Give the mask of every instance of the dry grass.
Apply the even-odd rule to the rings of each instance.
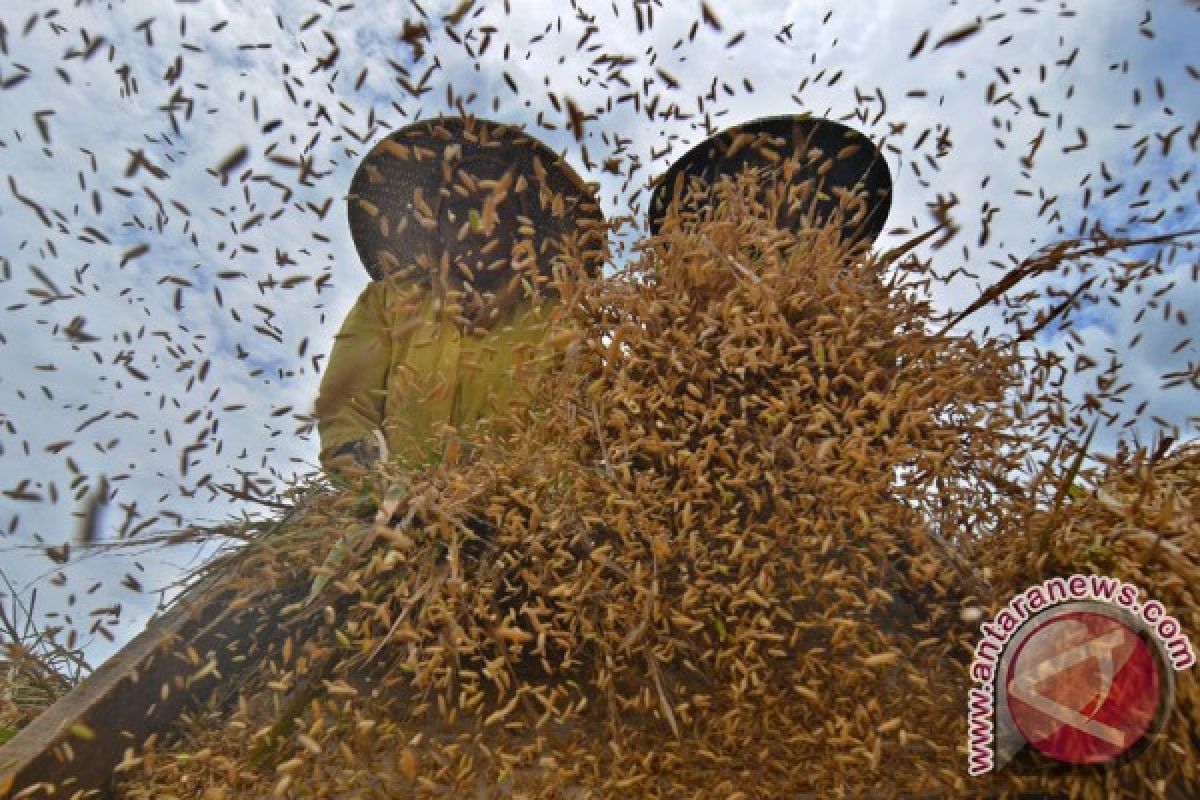
[[[55,630],[36,623],[37,591],[32,591],[26,599],[0,570],[5,589],[0,594],[0,610],[0,745],[2,745],[82,679],[90,670],[79,649],[60,642]]]

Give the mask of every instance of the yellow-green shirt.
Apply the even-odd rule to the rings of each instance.
[[[527,396],[515,368],[537,356],[534,348],[545,336],[551,301],[533,307],[526,302],[489,330],[464,334],[452,316],[438,310],[436,300],[427,288],[385,280],[369,283],[349,313],[335,341],[322,382],[316,406],[323,462],[347,443],[373,439],[375,430],[382,432],[391,457],[419,463],[439,453],[438,423],[447,424],[464,433],[477,421],[506,413],[511,403]]]

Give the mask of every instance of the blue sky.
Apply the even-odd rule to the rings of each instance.
[[[98,660],[144,624],[156,597],[120,588],[125,572],[152,589],[171,583],[199,554],[183,550],[73,557],[61,590],[45,580],[55,571],[35,543],[68,541],[76,528],[72,462],[91,487],[102,473],[114,481],[118,504],[136,502],[140,523],[165,506],[191,521],[218,521],[242,508],[194,484],[208,473],[213,483],[240,482],[239,470],[284,480],[313,469],[317,443],[293,435],[312,406],[319,379],[310,358],[327,352],[339,324],[366,281],[349,241],[342,200],[363,145],[352,137],[447,111],[447,86],[482,116],[528,126],[599,188],[608,215],[629,214],[638,188],[703,137],[696,97],[719,85],[705,109],[719,127],[766,115],[806,111],[840,117],[863,108],[869,123],[855,123],[885,147],[897,183],[884,248],[931,224],[927,205],[938,195],[957,196],[961,238],[933,255],[945,273],[962,266],[988,283],[1017,261],[1076,229],[1083,193],[1092,188],[1089,218],[1138,234],[1199,226],[1194,179],[1173,190],[1166,182],[1193,169],[1200,83],[1191,74],[1198,13],[1185,2],[961,3],[930,0],[883,2],[711,2],[723,30],[699,24],[699,2],[640,3],[654,23],[638,33],[633,3],[540,3],[476,3],[455,33],[476,54],[492,38],[478,62],[441,29],[441,17],[458,3],[423,1],[433,35],[422,60],[396,38],[405,21],[421,18],[414,4],[360,0],[351,10],[278,0],[132,1],[66,7],[48,19],[42,4],[5,4],[6,54],[0,54],[0,83],[27,67],[30,78],[1,93],[0,165],[22,194],[59,213],[48,227],[0,186],[0,299],[9,310],[0,325],[0,489],[26,481],[45,497],[54,481],[59,502],[0,499],[1,567],[23,587],[40,586],[47,602],[87,630],[90,610],[121,602],[125,612],[112,644],[98,637],[88,651]],[[1197,344],[1171,351],[1195,326],[1151,312],[1138,322],[1132,298],[1115,308],[1102,295],[1075,319],[1081,350],[1103,364],[1117,353],[1132,396],[1126,407],[1150,404],[1134,430],[1150,438],[1156,416],[1195,436],[1195,387],[1162,390],[1163,374],[1197,369]],[[1147,295],[1164,288],[1176,311],[1200,307],[1192,252],[1141,283]],[[556,105],[568,97],[588,112],[614,107],[587,125],[588,168]],[[975,281],[962,276],[934,293],[941,309],[960,308],[977,292]],[[1043,279],[1068,291],[1113,265],[1095,260]],[[296,171],[268,160],[272,154],[309,158],[321,176],[310,187],[296,186]],[[637,106],[661,92],[660,113],[674,101],[691,119],[650,118],[624,95],[644,89]],[[70,297],[47,305],[26,292],[42,285],[29,267],[37,267]],[[600,171],[604,158],[633,155],[644,165],[628,180]],[[210,171],[242,144],[250,156],[224,186]],[[100,342],[76,345],[54,330],[78,315]],[[427,93],[415,99],[399,85],[393,61],[417,83],[436,58]],[[988,13],[979,34],[937,49],[936,42]],[[620,82],[593,60],[604,53],[629,56]],[[169,177],[124,172],[138,149]],[[194,103],[190,119],[176,109],[177,134],[165,110],[177,90]],[[107,41],[87,62],[64,55],[84,47],[83,31]],[[182,475],[179,450],[193,440],[207,445]],[[995,206],[988,245],[978,246],[980,212]],[[125,513],[113,504],[102,536],[114,538]],[[1034,169],[1024,171],[1020,159],[1043,129]],[[1035,346],[1066,351],[1066,335],[1052,332]],[[1071,377],[1072,398],[1083,399],[1092,378]],[[327,30],[341,52],[332,70],[315,67],[333,48]],[[123,94],[123,64],[138,83],[137,94]],[[43,109],[50,141],[41,138],[32,116]],[[999,316],[987,309],[970,324],[996,326]],[[151,249],[121,266],[122,257],[141,242]],[[81,241],[90,225],[111,242]],[[1111,448],[1120,427],[1101,432],[1100,443]],[[923,53],[907,57],[925,30],[930,31]],[[312,279],[285,290],[278,283],[303,274]],[[1180,126],[1166,155],[1158,138]],[[271,177],[295,191],[286,205]],[[121,358],[150,379],[143,382],[114,360]],[[1146,206],[1129,210],[1147,180]],[[1165,211],[1153,225],[1128,219]],[[1146,155],[1134,163],[1142,136],[1150,137]],[[98,579],[105,586],[86,598],[81,591]],[[104,212],[93,213],[91,191],[98,191]],[[935,159],[939,135],[953,146]],[[74,443],[55,454],[45,448],[66,439]],[[261,212],[263,220],[243,233],[241,225]],[[76,431],[104,408],[115,412]],[[178,56],[183,76],[166,79]],[[323,218],[311,209],[333,197]],[[145,531],[173,527],[165,517]],[[658,69],[680,84],[670,91]],[[598,29],[578,51],[589,24]],[[295,263],[277,265],[277,250]]]

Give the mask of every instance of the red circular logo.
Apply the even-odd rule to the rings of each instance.
[[[1012,720],[1024,737],[1037,750],[1054,759],[1075,764],[1099,764],[1116,759],[1138,745],[1153,724],[1162,702],[1159,669],[1150,645],[1127,625],[1106,613],[1075,611],[1056,615],[1034,629],[1020,645],[1009,664],[1005,687]]]

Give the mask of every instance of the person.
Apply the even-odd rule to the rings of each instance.
[[[523,364],[538,357],[552,306],[559,301],[554,285],[555,270],[577,270],[595,276],[606,257],[605,220],[593,193],[562,158],[516,127],[476,118],[436,118],[410,125],[379,141],[362,161],[351,182],[347,205],[351,236],[361,262],[372,279],[350,311],[335,339],[316,402],[321,464],[331,473],[386,457],[414,466],[443,458],[455,438],[504,413],[521,399],[523,388],[516,377]]]
[[[753,171],[752,189],[748,196],[754,214],[767,219],[773,228],[791,233],[789,250],[810,237],[824,237],[828,253],[844,260],[843,271],[858,269],[884,227],[891,205],[893,190],[892,175],[880,150],[861,132],[831,120],[799,115],[760,118],[720,131],[691,148],[656,179],[648,210],[648,226],[652,235],[694,236],[700,226],[718,216],[722,182],[736,182],[748,171]],[[887,568],[886,587],[892,599],[888,606],[872,612],[877,622],[886,626],[911,625],[928,617],[926,596],[913,589],[909,574],[916,551],[911,543],[899,540]],[[887,367],[879,372],[886,386]]]
[[[671,208],[685,227],[710,218],[715,209],[713,191],[723,179],[735,180],[744,170],[756,169],[757,198],[772,215],[774,227],[798,233],[833,227],[849,251],[856,252],[869,248],[884,227],[892,201],[892,175],[880,150],[861,132],[831,120],[801,115],[763,117],[718,132],[691,148],[658,178],[649,205],[648,221],[651,234],[660,233]],[[786,192],[788,203],[779,203],[775,192]]]

